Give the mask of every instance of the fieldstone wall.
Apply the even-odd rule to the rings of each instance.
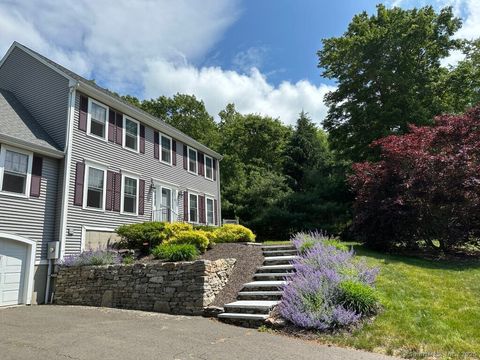
[[[60,267],[56,278],[54,302],[61,305],[77,305],[110,307],[141,310],[180,314],[201,315],[205,307],[212,303],[215,297],[226,284],[235,264],[236,259],[221,259],[216,261],[202,260],[189,262],[99,266],[73,267]]]

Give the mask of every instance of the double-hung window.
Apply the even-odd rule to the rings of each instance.
[[[214,224],[214,200],[211,198],[206,197],[206,210],[207,224],[210,225]]]
[[[126,214],[130,214],[137,215],[138,213],[138,206],[137,208],[138,200],[138,178],[133,177],[128,175],[123,175],[123,179],[122,184],[123,188],[122,195],[122,212]]]
[[[161,136],[160,134],[161,142],[161,162],[171,165],[172,163],[172,139],[169,137],[162,134]]]
[[[195,174],[198,174],[197,161],[197,152],[195,149],[189,148],[188,149],[188,171]]]
[[[205,170],[204,172],[207,179],[213,180],[213,161],[212,157],[205,155],[204,160],[205,158]]]
[[[196,223],[198,222],[198,195],[196,194],[189,194],[189,222]]]
[[[86,178],[86,184],[85,189],[86,193],[84,207],[86,208],[100,210],[105,210],[105,199],[106,171],[105,169],[94,167],[96,166],[87,165]]]
[[[107,125],[108,107],[105,106],[89,98],[89,107],[88,120],[87,133],[90,135],[101,138],[105,140],[107,139]]]
[[[33,153],[32,153],[12,148],[2,145],[0,156],[0,190],[4,192],[15,194],[28,196],[31,178],[31,170]]]
[[[139,148],[139,122],[124,116],[123,121],[124,129],[125,129],[124,133],[124,137],[123,141],[124,147],[133,151],[138,152]]]

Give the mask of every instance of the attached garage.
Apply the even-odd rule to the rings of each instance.
[[[22,304],[30,304],[31,295],[33,286],[33,274],[36,243],[33,241],[17,235],[9,234],[0,232],[0,306],[4,306]]]

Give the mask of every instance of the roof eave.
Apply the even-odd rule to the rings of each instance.
[[[0,142],[11,146],[15,146],[46,156],[53,158],[59,159],[64,158],[64,152],[60,150],[53,149],[36,144],[34,144],[28,141],[20,139],[4,134],[0,134]]]

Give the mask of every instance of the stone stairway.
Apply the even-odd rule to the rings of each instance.
[[[248,327],[257,327],[263,324],[272,310],[280,301],[282,294],[281,287],[287,283],[289,276],[291,276],[294,270],[290,262],[296,258],[296,249],[291,245],[273,245],[269,246],[263,246],[264,263],[257,270],[253,277],[253,281],[248,283],[244,284],[242,289],[238,294],[237,301],[224,305],[225,312],[218,315],[219,319],[225,322],[231,323]]]

